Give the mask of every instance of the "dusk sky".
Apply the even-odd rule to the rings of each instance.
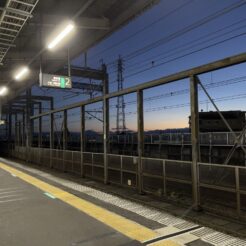
[[[246,1],[225,0],[221,1],[215,0],[161,0],[160,3],[138,17],[99,44],[88,51],[88,66],[95,68],[100,68],[101,60],[108,65],[110,91],[115,91],[117,87],[116,78],[116,60],[120,54],[124,60],[124,88],[138,84],[213,61],[237,54],[245,52],[246,42]],[[188,118],[190,114],[189,101],[189,81],[187,79],[144,91],[145,125],[145,130],[188,127]],[[208,90],[212,97],[216,99],[218,107],[222,110],[246,110],[246,64],[235,66],[199,76],[204,84],[212,84]],[[88,95],[77,95],[69,91],[48,90],[35,88],[33,92],[48,95],[55,95],[55,107],[59,107],[87,99]],[[136,94],[125,96],[126,110],[126,127],[132,130],[136,130]],[[68,124],[70,131],[79,131],[79,109],[68,110],[70,117]],[[111,99],[110,104],[110,130],[116,127],[116,99]],[[86,129],[102,131],[102,123],[96,119],[92,119],[87,114]],[[211,104],[207,102],[206,95],[199,91],[200,110],[214,110]],[[103,103],[98,103],[86,107],[86,110],[101,110]],[[81,66],[84,59],[83,54],[72,62],[73,64]],[[95,116],[102,119],[102,114],[98,112]],[[239,7],[235,8],[238,3],[245,3]],[[225,13],[227,9],[234,8],[234,9]],[[84,79],[80,81],[90,82]]]

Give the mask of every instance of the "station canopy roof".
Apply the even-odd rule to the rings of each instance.
[[[43,69],[48,72],[53,73],[62,68],[67,62],[67,51],[66,47],[61,48],[58,52],[49,52],[44,50],[47,44],[47,39],[60,24],[65,21],[75,17],[76,28],[76,32],[73,38],[69,42],[71,58],[74,58],[98,43],[127,23],[160,0],[137,0],[135,1],[129,0],[37,0],[0,0],[0,85],[8,84],[15,92],[37,81],[40,64],[40,59],[42,59]],[[30,79],[24,83],[15,83],[13,80],[13,73],[22,65],[28,64],[31,60],[31,70]]]

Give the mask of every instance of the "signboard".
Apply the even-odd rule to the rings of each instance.
[[[70,89],[72,88],[72,84],[71,77],[59,75],[55,75],[51,74],[40,73],[39,78],[39,82],[41,87],[62,88],[60,89]]]

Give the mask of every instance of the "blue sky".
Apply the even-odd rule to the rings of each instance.
[[[102,59],[108,66],[110,85],[110,91],[116,90],[116,60],[120,54],[124,60],[124,88],[154,79],[240,53],[245,52],[246,33],[246,4],[184,34],[171,39],[171,37],[206,17],[234,4],[246,1],[225,0],[221,1],[215,0],[161,0],[159,4],[155,6],[88,51],[88,66],[99,69]],[[145,113],[145,130],[187,127],[189,113],[189,94],[185,93],[174,96],[163,96],[159,99],[149,100],[147,98],[189,89],[189,80],[182,80],[167,85],[154,88],[144,91],[145,102],[144,107],[146,111],[152,111]],[[246,82],[242,79],[237,82],[209,89],[209,92],[213,98],[228,98],[224,101],[218,102],[218,106],[223,110],[245,110],[245,100],[243,96],[246,86]],[[201,75],[201,79],[204,84],[233,79],[246,76],[246,64],[236,66]],[[70,92],[66,93],[55,90],[45,90],[38,93],[55,95],[56,101],[54,106],[58,107],[85,99],[89,96],[81,95],[72,98]],[[125,96],[126,108],[126,124],[129,129],[136,130],[136,105],[132,101],[136,101],[136,94]],[[79,110],[69,113],[71,117],[69,125],[72,130],[79,130]],[[101,131],[103,123],[87,116],[86,128]],[[115,128],[116,99],[111,99],[110,104],[110,129]],[[207,110],[213,110],[211,103],[203,103],[207,99],[201,91],[199,93],[200,109]],[[87,106],[87,110],[101,109],[102,103]],[[83,63],[83,54],[72,62],[77,65]],[[241,99],[230,100],[231,95],[237,98],[242,94]],[[159,40],[160,45],[155,48],[151,46]],[[151,48],[148,52],[143,52],[149,44]],[[135,53],[139,51],[137,56],[131,59],[131,54]],[[97,112],[96,117],[102,118],[101,114]]]

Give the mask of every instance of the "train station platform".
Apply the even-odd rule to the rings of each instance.
[[[0,158],[0,231],[1,245],[8,246],[16,245],[20,246],[59,245],[101,245],[157,245],[178,246],[182,245],[193,246],[208,246],[212,245],[239,246],[246,245],[244,238],[246,231],[246,225],[239,222],[227,220],[216,216],[203,213],[197,213],[174,204],[157,201],[148,196],[137,195],[130,190],[118,187],[104,185],[98,182],[80,178],[64,173],[34,166],[11,160]]]

